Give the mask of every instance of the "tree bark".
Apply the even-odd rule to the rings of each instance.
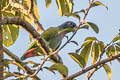
[[[3,45],[2,44],[3,40],[2,33],[2,28],[0,23],[0,80],[3,80],[3,72],[4,68],[3,59]],[[2,19],[2,15],[1,8],[1,4],[2,0],[0,0],[0,22]]]

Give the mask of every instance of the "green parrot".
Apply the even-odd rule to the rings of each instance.
[[[51,27],[49,28],[40,35],[45,39],[49,46],[53,51],[57,50],[61,44],[63,39],[66,35],[66,34],[70,32],[74,32],[76,27],[77,27],[75,23],[71,21],[68,21],[62,24],[57,27]],[[36,41],[34,41],[28,49],[21,58],[21,60],[24,60],[31,57],[38,56],[47,55],[45,54],[44,54],[40,48],[40,46],[39,48]],[[57,55],[54,55],[50,57],[52,61],[56,62],[57,63],[62,63],[62,60],[59,55],[55,54]]]

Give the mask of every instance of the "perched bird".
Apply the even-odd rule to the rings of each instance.
[[[76,27],[76,24],[75,23],[71,21],[68,21],[62,24],[57,27],[51,27],[49,28],[40,35],[46,40],[46,41],[51,49],[55,51],[57,49],[58,49],[61,44],[63,39],[66,35],[66,34],[70,32],[74,32]],[[39,48],[36,41],[34,41],[28,49],[21,58],[23,60],[24,60],[31,57],[45,55],[40,48],[40,46]],[[51,55],[51,60],[57,63],[60,63],[58,62],[62,63],[62,61],[59,55],[53,55],[52,57]]]

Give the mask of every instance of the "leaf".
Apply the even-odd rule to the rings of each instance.
[[[77,45],[78,46],[80,45],[75,41],[71,40],[73,41],[69,41]]]
[[[56,73],[48,67],[42,67],[48,70],[54,74]]]
[[[61,16],[65,15],[66,16],[70,16],[73,10],[73,0],[56,0],[56,1],[58,8],[59,15]]]
[[[35,16],[36,16],[38,20],[40,20],[39,11],[36,3],[34,1],[34,10]]]
[[[110,67],[108,66],[110,65],[104,64],[104,66],[103,66],[108,76],[109,80],[111,80],[112,75],[112,71]]]
[[[31,4],[30,0],[22,0],[22,2],[23,6],[27,9],[30,9],[30,4]]]
[[[83,9],[82,9],[79,11],[85,14],[85,10]]]
[[[45,0],[46,4],[46,8],[48,8],[51,4],[51,0]]]
[[[106,55],[109,57],[116,55],[115,54],[115,49],[113,45],[112,45],[108,47],[106,51]]]
[[[120,46],[120,42],[119,42],[115,44],[119,45],[117,46]]]
[[[112,41],[115,42],[118,40],[120,40],[120,36],[115,37]]]
[[[86,46],[93,42],[92,40],[88,41],[87,41],[82,44],[82,47]]]
[[[120,55],[120,47],[116,46],[115,47],[118,55],[119,53]]]
[[[98,43],[100,54],[103,52],[105,46],[103,42],[102,41],[98,41]]]
[[[26,15],[24,15],[23,18],[32,25],[33,20],[28,16]]]
[[[99,29],[97,25],[91,22],[87,22],[93,30],[97,33],[99,33]]]
[[[95,37],[87,37],[84,41],[90,40],[93,41],[98,39]]]
[[[69,53],[69,54],[73,60],[79,64],[81,68],[84,68],[85,67],[85,63],[84,58],[83,58],[79,55],[76,53]]]
[[[92,60],[92,64],[95,64],[98,58],[99,54],[99,48],[97,43],[95,41],[92,48],[92,54],[91,52]]]
[[[101,6],[105,7],[108,11],[108,7],[102,3],[98,1],[95,1],[92,5],[92,7]]]
[[[57,70],[61,75],[66,76],[68,75],[68,68],[64,65],[59,63],[55,63],[57,64],[54,64],[50,67],[48,68],[51,70]]]
[[[92,41],[90,42],[88,42],[90,43],[83,47],[83,48],[80,54],[80,56],[84,59],[85,63],[85,67],[86,66],[88,59],[91,48]]]
[[[16,40],[18,37],[19,31],[19,27],[15,25],[5,25],[2,27],[3,33],[3,44],[7,47],[11,46]]]
[[[4,71],[5,76],[4,74],[4,79],[8,79],[10,77],[15,76],[11,73],[6,71],[5,73]]]
[[[7,6],[9,2],[8,0],[2,0],[2,1],[1,5],[2,3],[1,7],[3,10],[3,7]]]
[[[6,10],[2,12],[3,17],[4,16],[8,16],[11,17],[15,16],[15,12],[14,11],[10,11]]]
[[[89,29],[89,25],[84,25],[79,28],[81,29]]]
[[[79,20],[80,22],[80,18],[79,14],[75,13],[72,13],[71,16],[72,16]]]

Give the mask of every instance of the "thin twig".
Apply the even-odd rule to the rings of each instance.
[[[26,76],[18,72],[14,72],[12,73],[4,70],[5,75],[6,74],[10,74],[16,77],[18,77],[24,79],[28,76]]]
[[[0,80],[3,80],[3,75],[4,77],[3,73],[4,67],[3,58],[4,60],[3,53],[3,36],[2,25],[0,24]],[[1,7],[2,3],[2,0],[0,0],[0,23],[2,21],[2,11]]]
[[[110,57],[100,61],[101,62],[97,62],[97,63],[86,68],[81,71],[75,73],[63,79],[67,80],[72,79],[85,73],[88,72],[88,71],[93,69],[100,65],[101,65],[114,60],[120,57],[120,54],[117,54],[117,55]]]
[[[18,3],[16,3],[11,0],[9,0],[10,5],[13,7],[18,8],[16,9],[21,10],[19,11],[25,14],[25,15],[29,15],[31,19],[33,19],[35,24],[35,28],[36,27],[38,31],[42,33],[44,30],[44,29],[35,15],[33,11],[33,4],[35,3],[31,2],[31,6],[30,10],[25,9],[23,5]],[[32,13],[31,11],[32,8]],[[33,0],[31,0],[31,1],[32,1]],[[29,11],[30,11],[30,12],[29,13]]]
[[[90,9],[94,0],[92,0],[92,1],[89,6],[86,10],[85,14],[82,20],[81,20],[79,25],[73,34],[70,38],[71,39],[68,39],[66,43],[59,49],[59,51],[67,45],[67,42],[68,44],[70,40],[74,37],[77,32],[81,27],[84,23]]]
[[[21,25],[21,27],[25,29],[35,40],[37,40],[39,46],[43,48],[43,51],[46,51],[46,54],[49,54],[49,52],[53,52],[52,51],[48,45],[47,44],[47,43],[41,36],[34,28],[30,23],[23,19],[19,17],[7,17],[3,18],[1,22],[0,23],[0,24],[5,25],[6,24],[10,24]]]
[[[9,50],[7,48],[3,47],[3,51],[9,56],[17,62],[17,63],[22,64],[23,63],[22,60],[21,60],[13,53]],[[24,71],[26,71],[26,73],[31,74],[35,73],[29,68],[29,67],[25,65],[24,67]],[[39,77],[35,76],[34,77],[38,80],[40,80]]]
[[[34,76],[38,74],[38,73],[42,68],[44,64],[47,60],[49,58],[53,55],[57,54],[58,52],[58,50],[55,51],[51,54],[46,57],[41,64],[34,74],[33,74],[29,76]]]
[[[102,52],[96,62],[100,62],[102,58],[102,56],[103,56],[105,52],[109,45],[110,46],[113,42],[112,40],[110,43],[105,46]],[[89,72],[88,76],[89,75],[87,78],[87,80],[89,80],[92,75],[93,75],[96,70],[97,72],[97,67],[95,68],[90,72]],[[118,34],[115,36],[118,36],[119,32]]]

